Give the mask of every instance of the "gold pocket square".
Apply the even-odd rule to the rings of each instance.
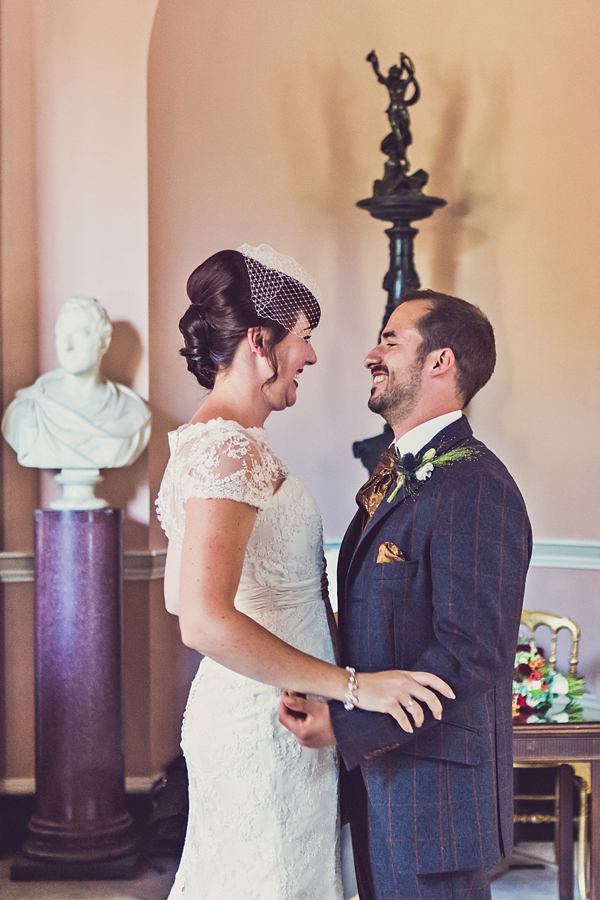
[[[401,561],[402,562],[406,561],[403,552],[392,542],[386,541],[380,545],[377,558],[377,563],[385,563]]]

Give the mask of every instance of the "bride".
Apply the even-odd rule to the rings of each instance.
[[[169,435],[171,454],[157,500],[158,515],[169,540],[165,578],[166,609],[178,615],[183,642],[204,655],[190,691],[182,729],[182,745],[188,765],[190,808],[185,847],[169,900],[338,900],[342,897],[337,846],[337,764],[335,748],[306,749],[277,720],[282,689],[344,701],[351,707],[389,713],[408,729],[402,705],[409,706],[416,726],[423,721],[422,701],[439,717],[442,705],[429,687],[449,696],[447,685],[433,674],[397,671],[363,674],[336,666],[332,638],[335,627],[325,588],[321,520],[316,504],[305,488],[270,451],[263,426],[270,413],[294,405],[303,368],[317,362],[310,335],[320,318],[317,287],[297,263],[264,245],[217,252],[191,274],[187,287],[191,305],[180,322],[188,368],[211,393],[189,423]]]

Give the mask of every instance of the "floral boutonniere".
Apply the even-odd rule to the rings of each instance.
[[[397,475],[395,488],[387,499],[387,503],[392,502],[400,488],[406,484],[410,491],[412,480],[423,482],[430,477],[435,468],[447,465],[462,459],[469,459],[479,454],[479,449],[470,447],[463,447],[450,450],[438,456],[435,448],[431,448],[425,452],[421,458],[408,453],[396,460],[394,465]]]

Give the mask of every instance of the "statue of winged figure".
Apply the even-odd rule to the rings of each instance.
[[[399,65],[392,65],[386,77],[382,74],[375,51],[371,51],[365,59],[371,64],[379,82],[388,88],[390,101],[386,111],[390,123],[391,131],[382,141],[381,150],[390,158],[385,167],[386,169],[385,182],[392,178],[402,180],[409,170],[410,166],[405,154],[412,141],[408,108],[420,99],[420,89],[414,73],[414,64],[408,55],[400,52]]]

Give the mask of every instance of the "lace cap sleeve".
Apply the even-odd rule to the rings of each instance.
[[[211,441],[199,439],[187,442],[180,450],[181,497],[184,502],[191,498],[211,499],[216,498],[229,499],[246,503],[259,509],[272,497],[277,483],[285,472],[283,466],[271,453],[267,447],[244,430],[232,430],[228,433],[215,435]]]
[[[288,474],[287,469],[271,452],[267,446],[263,429],[244,429],[236,423],[218,420],[184,427],[169,435],[171,457],[167,466],[156,503],[157,515],[168,537],[181,546],[185,521],[185,504],[188,499],[231,499],[262,509],[273,495],[278,482]]]

